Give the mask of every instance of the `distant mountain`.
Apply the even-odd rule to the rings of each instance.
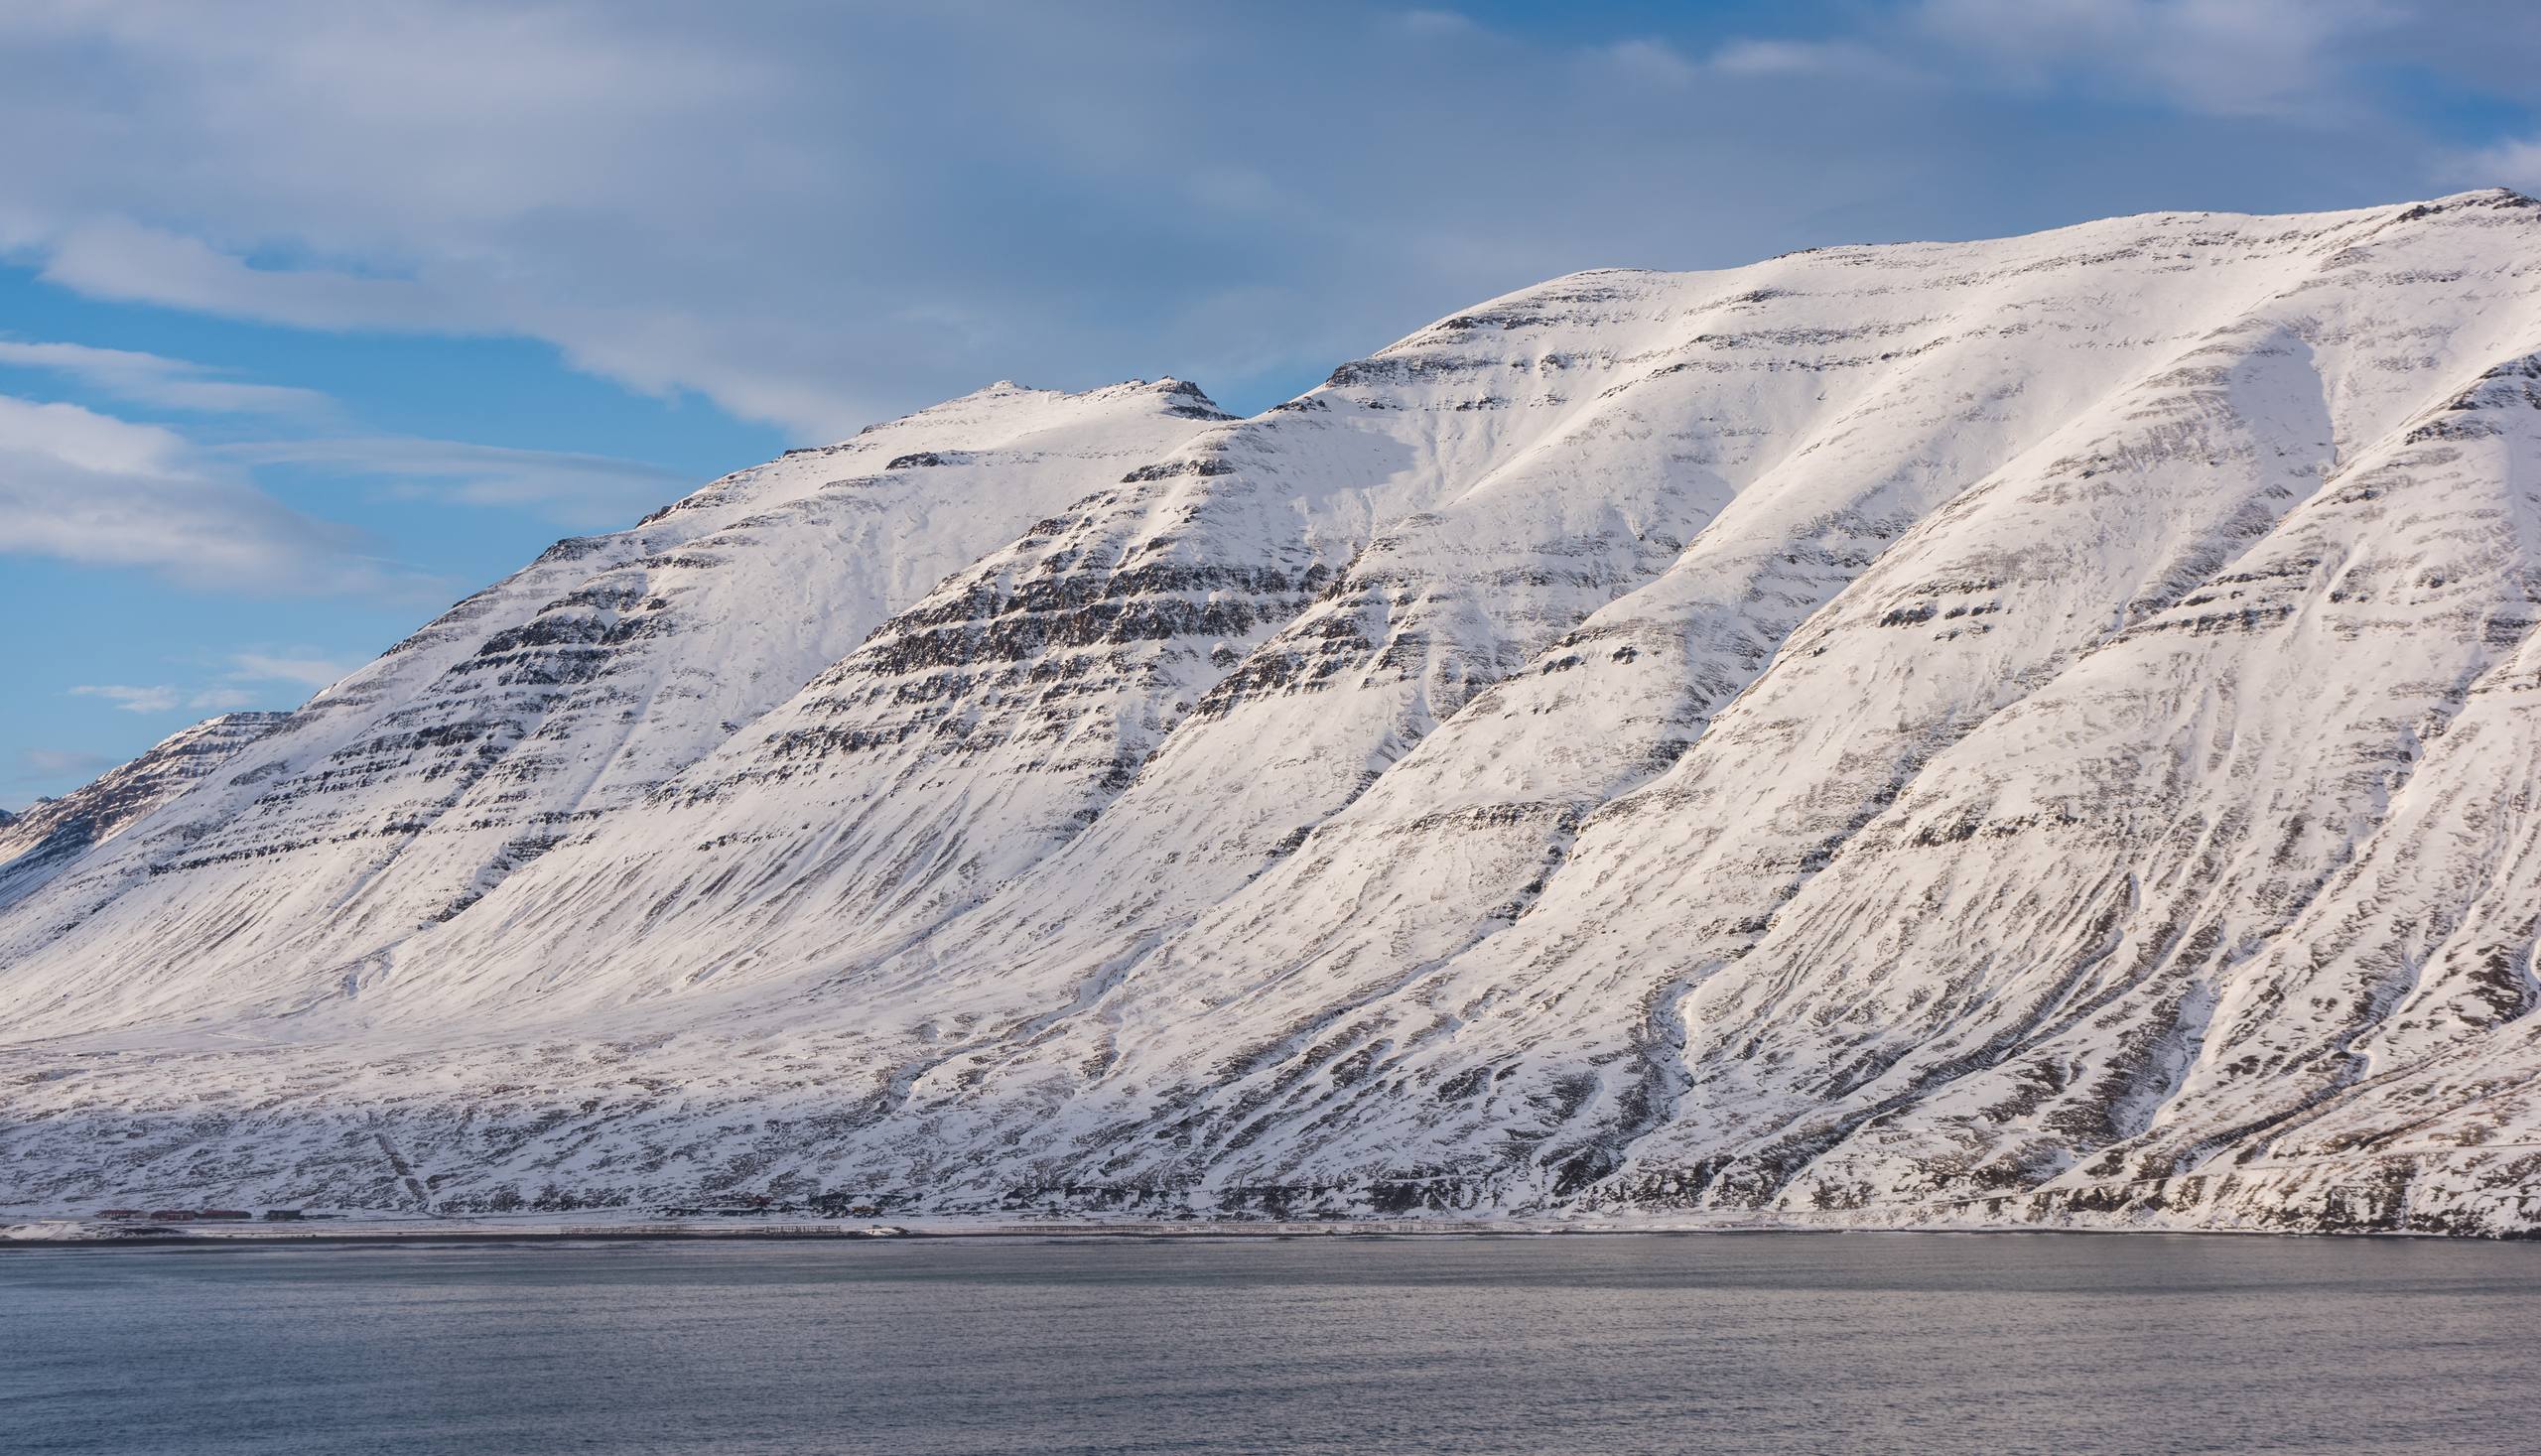
[[[2003,241],[1819,249],[1722,273],[1580,273],[1454,315],[1248,421],[1175,380],[1064,395],[1003,385],[722,480],[623,533],[569,541],[47,865],[0,909],[1,1204],[33,1210],[200,1199],[456,1210],[644,1205],[745,1194],[917,1210],[1278,1214],[1619,1209],[1730,1220],[2522,1232],[2541,1224],[2541,204],[2488,191],[2406,206],[2289,217],[2157,213]]]

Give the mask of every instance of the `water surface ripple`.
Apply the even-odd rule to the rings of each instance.
[[[2536,1440],[2532,1332],[2541,1326],[2541,1247],[2408,1241],[2117,1237],[1742,1235],[1646,1237],[1064,1240],[16,1250],[0,1259],[0,1448],[14,1453],[1113,1452],[1795,1452],[2522,1451]]]

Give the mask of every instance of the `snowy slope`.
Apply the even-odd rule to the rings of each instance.
[[[1017,530],[1220,418],[1197,389],[1168,380],[1070,396],[1003,385],[719,481],[623,533],[563,541],[522,573],[461,604],[368,668],[321,694],[226,773],[24,906],[0,932],[0,961],[45,989],[53,1015],[102,1002],[124,1015],[141,1004],[195,1011],[228,998],[357,993],[384,948],[462,910],[584,822],[630,804],[785,695],[939,579]],[[121,968],[139,954],[173,969],[136,998]]]
[[[1576,274],[1438,323],[1255,420],[1231,421],[1173,383],[1060,397],[1000,388],[720,483],[635,532],[565,545],[0,912],[0,972],[22,1116],[0,1134],[0,1173],[31,1206],[157,1192],[474,1208],[849,1191],[913,1207],[1282,1211],[1588,1207],[1870,1223],[1960,1219],[2499,1232],[2541,1223],[2531,954],[2541,906],[2528,707],[2541,684],[2541,206],[2499,192],[2299,218],[2159,213],[2002,241],[1816,250],[1719,274]]]
[[[38,801],[20,814],[0,819],[0,905],[31,894],[55,873],[210,773],[246,745],[280,725],[286,716],[278,713],[233,713],[216,716],[179,731],[132,760],[71,793]]]

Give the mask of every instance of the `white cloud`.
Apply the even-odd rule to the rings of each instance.
[[[374,437],[258,442],[220,447],[222,456],[256,464],[320,465],[339,475],[388,479],[402,492],[480,505],[526,507],[574,526],[621,526],[686,491],[695,481],[666,467],[602,456],[530,450],[402,437]]]
[[[662,466],[598,455],[518,449],[419,438],[317,436],[198,447],[167,428],[123,421],[66,404],[39,404],[0,395],[0,502],[52,502],[43,519],[0,523],[0,550],[35,552],[97,564],[151,566],[199,586],[249,581],[239,573],[251,557],[295,557],[301,567],[281,577],[283,591],[369,591],[393,571],[349,558],[351,533],[287,509],[250,485],[237,466],[314,465],[343,477],[392,481],[397,492],[478,505],[528,508],[574,527],[621,525],[685,491],[690,477]],[[318,391],[224,379],[208,366],[148,352],[0,337],[0,366],[59,372],[135,402],[191,412],[320,418],[333,413],[333,401]],[[314,574],[307,569],[330,553],[339,560]],[[127,524],[135,529],[124,541],[109,539]],[[271,591],[275,579],[252,583]]]
[[[2505,186],[2528,194],[2541,193],[2541,137],[2508,141],[2460,157],[2452,170],[2452,175],[2465,186]]]
[[[112,216],[71,226],[52,241],[41,277],[93,298],[167,306],[264,322],[320,329],[384,328],[426,332],[500,331],[492,321],[410,279],[365,276],[323,268],[259,269],[200,241]]]
[[[258,595],[364,595],[408,597],[442,592],[443,585],[362,552],[357,532],[294,511],[167,428],[126,421],[70,405],[0,397],[0,553],[46,556],[85,565],[146,569],[186,586]]]
[[[1700,68],[1663,41],[1635,39],[1608,46],[1599,55],[1615,70],[1633,79],[1672,86],[1689,84],[1702,74]]]
[[[40,369],[76,378],[117,397],[144,404],[192,412],[291,415],[314,415],[327,411],[333,402],[321,391],[228,380],[208,366],[156,354],[71,343],[0,338],[0,366]]]
[[[1636,39],[1604,47],[1592,54],[1607,69],[1635,80],[1670,87],[1685,87],[1707,80],[1717,83],[1825,80],[1836,77],[1902,79],[1912,74],[1908,66],[1862,45],[1847,40],[1800,41],[1781,39],[1737,39],[1724,43],[1697,62],[1660,40]]]
[[[187,706],[194,711],[215,714],[254,708],[262,701],[257,694],[234,688],[211,688],[196,691],[187,700]]]
[[[97,684],[70,687],[69,695],[107,701],[118,711],[147,715],[171,713],[181,708],[200,714],[215,714],[254,708],[278,708],[332,684],[353,670],[353,665],[307,652],[283,653],[244,651],[229,654],[218,681],[194,686]],[[289,691],[275,692],[276,684]]]
[[[2149,90],[2195,110],[2225,116],[2298,115],[2332,104],[2357,111],[2358,97],[2340,93],[2346,45],[2396,24],[2402,13],[2382,0],[1925,0],[1920,20],[1931,33],[1967,53],[2015,67],[2042,85],[2072,74]]]
[[[71,695],[104,699],[120,711],[144,714],[164,713],[175,710],[182,701],[180,691],[170,686],[80,685],[68,689]]]
[[[1730,41],[1711,53],[1704,65],[1720,75],[1750,77],[1807,77],[1840,75],[1905,74],[1905,67],[1865,46],[1848,41],[1750,40]]]
[[[328,687],[354,669],[352,664],[308,654],[286,656],[252,652],[231,653],[228,677],[239,682],[289,683],[313,690]]]
[[[90,778],[115,765],[116,760],[103,755],[83,751],[29,747],[17,754],[20,780],[34,779]]]
[[[1394,17],[1396,25],[1412,34],[1428,36],[1457,36],[1473,34],[1481,28],[1470,18],[1460,12],[1445,9],[1430,8],[1406,10]]]
[[[82,293],[302,327],[518,335],[550,341],[576,366],[650,392],[700,391],[731,412],[816,439],[1008,375],[1076,386],[1172,371],[1239,395],[1195,365],[1226,358],[1282,383],[1481,298],[1588,265],[1717,266],[1811,243],[2010,231],[2150,205],[2341,206],[2427,195],[2441,154],[2406,87],[2368,82],[2395,62],[2511,94],[2541,58],[2531,5],[2469,0],[2442,9],[2371,0],[1938,0],[1770,12],[1775,33],[1687,40],[1700,24],[1618,44],[1592,15],[1490,30],[1455,12],[1301,5],[1268,24],[1230,7],[1025,6],[500,6],[426,0],[385,7],[289,0],[243,9],[153,0],[0,6],[0,133],[45,143],[0,149],[0,248]],[[1265,345],[1231,350],[1206,331],[1227,292],[1290,299]]]

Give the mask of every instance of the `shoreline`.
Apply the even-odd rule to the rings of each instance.
[[[1409,1220],[1106,1222],[1077,1220],[1039,1224],[979,1220],[922,1220],[890,1226],[865,1221],[803,1221],[747,1226],[641,1221],[505,1225],[481,1220],[346,1221],[339,1227],[237,1225],[127,1234],[93,1220],[32,1219],[0,1227],[0,1255],[14,1250],[324,1247],[349,1249],[442,1245],[810,1242],[898,1244],[948,1241],[1419,1239],[1504,1239],[1710,1235],[1879,1235],[2291,1238],[2325,1238],[2488,1243],[2525,1242],[2512,1239],[2450,1239],[2442,1235],[2396,1231],[2331,1232],[2197,1228],[2108,1228],[2021,1225],[1624,1222]]]
[[[952,1240],[1128,1240],[1354,1238],[1532,1238],[1551,1236],[1717,1232],[1837,1232],[1782,1226],[1588,1225],[1548,1221],[1387,1220],[1279,1221],[1053,1221],[1048,1223],[958,1219],[922,1219],[896,1224],[875,1220],[675,1221],[654,1219],[594,1222],[543,1221],[513,1225],[490,1220],[334,1221],[274,1225],[227,1223],[128,1234],[97,1220],[36,1219],[0,1228],[0,1252],[18,1248],[142,1248],[306,1245],[376,1247],[411,1244],[768,1242],[901,1243]]]

